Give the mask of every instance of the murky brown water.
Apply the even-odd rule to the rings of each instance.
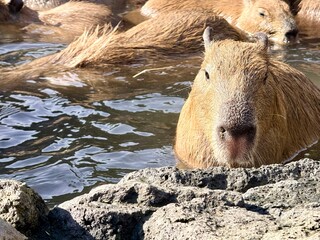
[[[139,64],[94,70],[76,70],[59,72],[50,72],[36,79],[29,79],[13,83],[0,83],[0,178],[12,178],[26,182],[37,191],[51,205],[59,203],[81,193],[87,192],[93,187],[102,183],[116,183],[124,174],[137,169],[176,165],[172,150],[172,145],[179,112],[189,91],[191,83],[199,68],[201,61],[201,55],[188,58],[168,59],[164,61],[154,61],[146,65]],[[19,64],[62,49],[66,45],[39,42],[43,40],[34,36],[24,35],[12,26],[0,26],[0,67]],[[285,56],[285,61],[302,71],[320,87],[320,46],[319,39],[308,40],[284,50],[275,52],[276,55]],[[309,156],[320,159],[320,145],[319,143],[297,157]],[[144,69],[161,68],[140,75],[136,78],[132,77]]]

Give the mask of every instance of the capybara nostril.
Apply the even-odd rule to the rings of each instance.
[[[225,128],[221,126],[222,127],[218,127],[218,133],[220,140],[224,140],[225,138],[226,129]]]
[[[293,29],[291,30],[286,33],[285,34],[286,38],[290,41],[292,41],[296,39],[299,31],[297,30],[299,29]]]
[[[220,140],[223,141],[227,139],[234,139],[242,137],[246,138],[247,141],[251,143],[253,143],[256,133],[256,126],[252,124],[234,124],[236,125],[229,126],[223,125],[218,127],[218,132]]]
[[[224,149],[226,154],[230,160],[234,160],[238,158],[242,158],[248,154],[251,150],[254,144],[255,136],[256,132],[256,128],[254,125],[245,123],[243,124],[238,124],[218,126],[218,130],[219,138],[222,149]]]

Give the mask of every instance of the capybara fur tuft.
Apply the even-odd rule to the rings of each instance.
[[[208,29],[204,35],[205,45],[205,56],[199,72],[194,81],[191,92],[182,109],[177,126],[175,149],[176,157],[188,166],[196,168],[203,168],[220,165],[231,167],[257,167],[264,164],[280,163],[291,158],[299,151],[318,141],[320,137],[320,91],[304,74],[284,63],[273,59],[267,52],[267,41],[260,37],[257,43],[240,42],[232,40],[212,41],[208,38]]]
[[[177,0],[173,1],[169,0],[149,0],[141,9],[142,14],[149,16],[154,16],[169,11],[191,10],[202,11],[209,11],[213,14],[221,16],[228,20],[230,24],[241,29],[249,34],[253,34],[257,32],[265,32],[272,41],[278,44],[285,44],[296,41],[298,32],[294,17],[298,10],[298,0],[291,0],[290,4],[284,0],[213,0]]]
[[[236,40],[245,40],[244,36],[228,24],[223,18],[207,15],[206,13],[190,12],[184,12],[182,11],[176,14],[165,13],[141,23],[125,32],[120,33],[108,26],[87,31],[80,37],[65,49],[54,55],[37,60],[30,64],[43,65],[49,62],[53,64],[60,64],[69,67],[83,67],[88,66],[95,67],[100,65],[109,64],[128,63],[145,59],[153,59],[162,55],[179,54],[190,54],[201,50],[203,44],[201,38],[202,33],[206,25],[212,26],[214,30],[213,36],[217,39],[223,39],[228,38]]]

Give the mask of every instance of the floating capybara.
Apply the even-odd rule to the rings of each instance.
[[[66,42],[73,40],[75,36],[79,36],[83,33],[85,29],[88,29],[95,25],[102,25],[110,22],[112,18],[112,14],[108,7],[104,5],[85,2],[68,2],[58,7],[45,11],[34,11],[27,7],[18,5],[22,0],[10,0],[9,2],[5,3],[1,0],[0,5],[0,22],[11,23],[16,23],[24,28],[24,30],[36,31],[40,31],[44,34],[57,35],[64,39],[67,39]],[[9,7],[14,6],[16,7]]]
[[[296,41],[298,31],[294,17],[297,14],[299,1],[295,0],[288,1],[282,0],[211,0],[149,0],[141,9],[141,14],[148,16],[154,16],[163,12],[170,11],[190,10],[203,11],[201,10],[211,11],[211,14],[215,14],[224,17],[232,25],[237,27],[250,34],[258,32],[263,32],[267,34],[270,40],[280,45]]]
[[[72,1],[83,1],[95,3],[104,4],[108,6],[112,11],[113,12],[121,12],[125,11],[128,5],[137,8],[141,7],[147,0],[71,0]],[[28,7],[34,10],[48,10],[54,8],[63,4],[70,1],[70,0],[24,0],[24,4]]]
[[[300,7],[300,11],[298,12],[297,19],[298,28],[301,30],[302,34],[306,34],[309,37],[320,37],[320,0],[302,0],[299,6]]]
[[[67,2],[76,1],[88,2],[102,4],[106,5],[110,8],[112,12],[122,12],[125,10],[128,0],[70,0],[24,0],[24,4],[28,7],[34,10],[48,10],[59,6]]]
[[[86,32],[75,41],[70,44],[67,48],[56,54],[36,60],[27,65],[36,66],[46,66],[50,63],[56,65],[63,65],[66,67],[95,67],[107,64],[119,64],[128,63],[145,59],[149,60],[157,58],[162,55],[179,54],[188,54],[201,51],[202,47],[201,35],[206,25],[212,26],[214,30],[213,36],[223,39],[228,38],[239,40],[245,40],[245,36],[233,28],[222,18],[208,15],[204,12],[181,12],[175,14],[169,13],[164,13],[139,24],[125,32],[120,32],[106,28]]]
[[[256,43],[243,42],[231,40],[215,41],[210,39],[210,29],[207,28],[204,34],[205,54],[201,68],[194,81],[191,92],[182,109],[177,127],[175,146],[175,151],[177,158],[188,166],[198,168],[203,168],[220,165],[231,167],[256,167],[263,164],[280,163],[291,158],[300,150],[316,142],[320,137],[320,91],[304,74],[282,62],[273,59],[267,52],[267,37],[260,34],[260,40]]]

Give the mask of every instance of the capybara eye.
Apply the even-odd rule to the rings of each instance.
[[[267,16],[267,14],[266,10],[265,10],[261,8],[260,9],[259,7],[258,12],[261,17],[263,17]]]
[[[205,75],[207,80],[211,79],[210,78],[209,74],[206,70],[205,73]]]

